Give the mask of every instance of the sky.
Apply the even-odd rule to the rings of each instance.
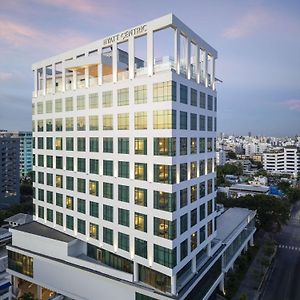
[[[216,62],[216,76],[224,82],[218,84],[218,131],[230,134],[248,134],[249,131],[257,135],[282,136],[300,135],[300,1],[296,0],[239,0],[192,0],[147,0],[108,0],[0,0],[0,129],[17,130],[31,130],[31,107],[33,84],[31,65],[35,62],[56,54],[75,48],[169,13],[173,13],[218,51],[218,58]]]

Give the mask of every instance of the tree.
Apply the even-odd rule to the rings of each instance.
[[[298,188],[289,188],[286,193],[290,203],[292,204],[300,200],[300,189]]]
[[[230,150],[230,151],[227,152],[227,157],[230,159],[237,159],[236,153]]]
[[[290,183],[286,181],[279,181],[277,185],[280,190],[285,193],[287,192],[290,187]]]
[[[223,204],[226,207],[239,207],[246,208],[257,211],[256,219],[257,227],[261,228],[266,231],[271,231],[275,228],[276,231],[280,231],[282,226],[288,222],[289,216],[289,203],[283,199],[278,198],[273,196],[265,195],[245,195],[247,196],[237,198],[237,199],[220,200],[219,203]]]

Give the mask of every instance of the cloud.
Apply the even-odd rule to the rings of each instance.
[[[0,72],[0,81],[5,81],[11,79],[13,76],[13,74],[8,72]]]
[[[290,99],[292,100],[288,100],[283,103],[291,110],[293,110],[300,111],[300,99]]]
[[[263,9],[257,9],[245,15],[241,18],[234,25],[230,27],[225,29],[223,32],[223,37],[227,38],[228,39],[237,39],[245,37],[251,35],[261,28],[265,26],[270,23],[270,22],[273,18],[269,12]]]

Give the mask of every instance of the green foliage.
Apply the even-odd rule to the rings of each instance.
[[[17,299],[28,300],[35,300],[34,296],[31,292],[27,292],[25,293],[20,297]]]
[[[289,200],[291,204],[292,204],[300,200],[300,189],[298,188],[289,188],[286,193]]]
[[[217,166],[217,186],[225,184],[225,175],[234,175],[238,176],[243,174],[243,169],[241,164],[240,164],[237,165],[228,163],[223,166]]]
[[[251,210],[256,210],[257,212],[256,218],[257,222],[257,226],[261,228],[266,231],[273,231],[274,225],[277,232],[281,230],[282,225],[286,224],[289,218],[289,203],[283,199],[277,198],[273,196],[263,195],[245,195],[247,196],[237,198],[237,199],[220,200],[219,203],[224,204],[225,207],[238,207],[247,208]]]
[[[267,171],[263,169],[258,170],[255,174],[255,176],[262,176],[267,177],[268,175]]]
[[[5,209],[0,210],[0,225],[2,225],[3,224],[5,219],[18,213],[27,213],[32,214],[33,212],[33,205],[31,201],[27,201],[29,202],[19,203],[21,204],[16,204],[7,209],[3,210]]]
[[[231,151],[228,151],[227,153],[227,157],[230,159],[237,159],[237,157],[235,153],[236,152]]]
[[[277,185],[280,190],[285,193],[289,190],[290,186],[290,183],[285,181],[279,181]]]
[[[33,195],[33,188],[31,184],[23,183],[25,184],[21,184],[20,187],[20,194],[23,195]]]

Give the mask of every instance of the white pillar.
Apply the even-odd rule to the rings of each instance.
[[[196,80],[199,85],[200,82],[200,71],[201,73],[200,68],[200,47],[199,49],[198,45],[196,45],[196,58],[195,56],[196,64]]]
[[[225,286],[224,277],[224,273],[219,284],[219,289],[224,295],[225,293]]]
[[[77,71],[75,70],[73,70],[73,82],[72,86],[73,90],[76,90],[77,86]]]
[[[204,75],[205,87],[208,87],[208,57],[207,52],[208,51],[204,50],[204,62],[203,60],[204,68]]]
[[[129,75],[129,79],[133,79],[135,76],[135,52],[134,41],[134,37],[132,36],[130,36],[128,40],[128,65]]]
[[[196,265],[196,256],[194,256],[192,260],[192,273],[196,273],[197,270]]]
[[[217,89],[216,88],[215,83],[215,59],[212,55],[211,60],[212,58],[212,64],[211,79],[211,85],[213,90]]]
[[[65,83],[66,81],[65,76],[66,78],[65,73],[65,69],[64,62],[62,62],[62,92],[65,92],[66,88],[66,83]]]
[[[43,72],[43,94],[45,97],[46,93],[46,67],[45,66],[42,68]]]
[[[114,83],[117,82],[118,78],[117,80],[118,64],[118,51],[117,44],[115,41],[112,46],[112,69],[113,81]]]
[[[134,260],[133,267],[134,267],[133,274],[133,280],[134,282],[138,282],[139,281],[138,270],[138,263],[135,261]]]
[[[87,65],[85,68],[85,87],[88,88],[89,86],[89,68]]]
[[[210,241],[207,245],[207,254],[209,258],[211,255],[211,243]]]
[[[191,77],[191,41],[189,37],[186,38],[187,46],[187,53],[186,57],[187,71],[187,79],[190,79]]]
[[[171,278],[171,292],[174,296],[175,295],[177,294],[176,279],[177,281],[176,275],[173,275]]]
[[[153,32],[151,29],[147,34],[147,63],[148,75],[151,76],[153,75],[153,66],[154,60],[153,37]]]
[[[177,74],[180,74],[180,32],[178,28],[175,29],[174,42],[174,59],[175,67]]]
[[[34,82],[34,92],[33,90],[34,94],[33,92],[34,97],[37,97],[37,81],[38,83],[37,75],[38,77],[37,69],[35,69],[33,70]]]
[[[54,95],[55,91],[56,75],[55,64],[56,63],[53,63],[52,66],[52,92]]]
[[[38,285],[37,286],[37,298],[38,300],[42,300],[42,287]]]
[[[98,51],[100,55],[99,56],[99,63],[97,67],[98,67],[98,85],[102,85],[102,80],[103,82],[102,75],[103,77],[102,72],[102,48],[99,48]]]

